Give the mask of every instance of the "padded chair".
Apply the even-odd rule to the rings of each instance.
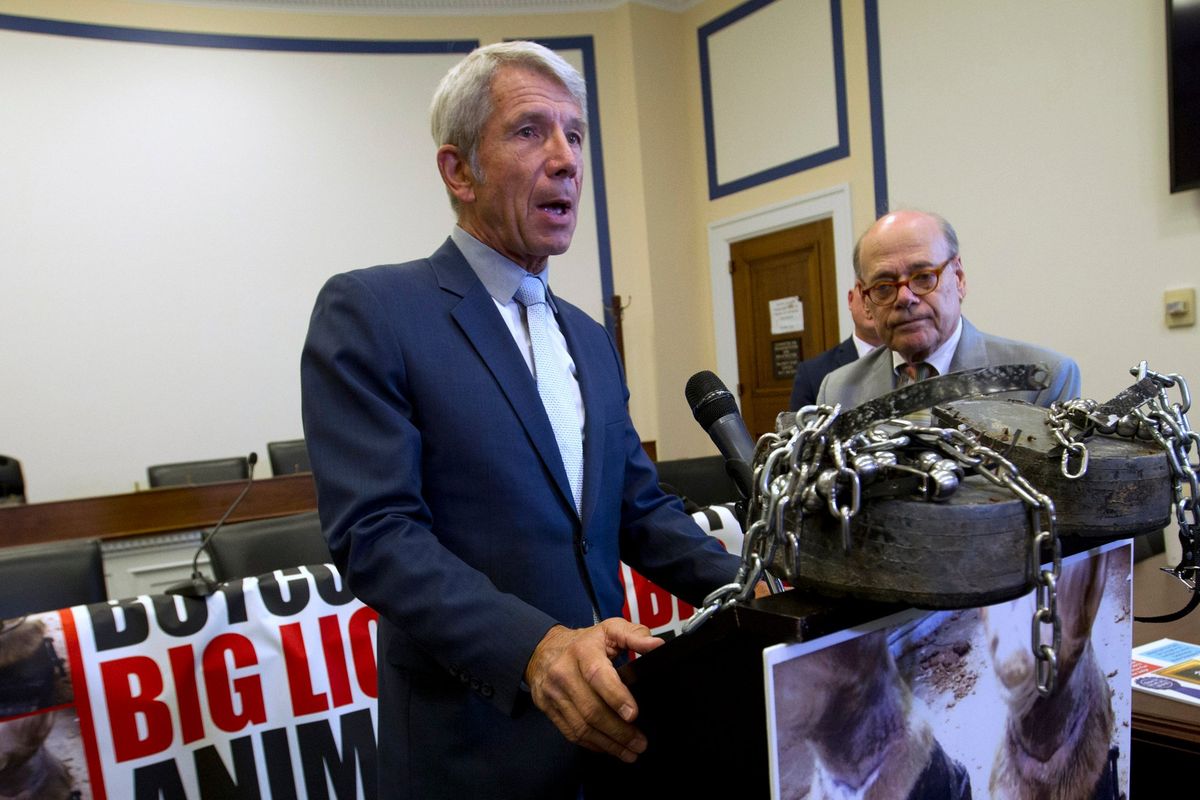
[[[739,495],[736,486],[726,471],[724,456],[711,456],[661,461],[656,464],[660,484],[665,490],[684,498],[686,507],[689,501],[700,507],[738,501]]]
[[[108,599],[99,539],[87,539],[0,548],[0,619],[10,619],[37,612],[50,611],[75,605],[103,602]]]
[[[272,474],[276,476],[312,472],[304,439],[272,442],[267,444],[268,453],[271,465]]]
[[[0,455],[0,505],[20,504],[25,502],[25,486],[20,462],[16,458]]]
[[[248,458],[244,456],[228,458],[163,464],[148,467],[149,486],[154,487],[192,485],[240,480],[245,480],[250,476]]]
[[[215,578],[220,582],[242,577],[263,575],[277,569],[332,562],[332,558],[316,512],[306,513],[226,525],[208,542],[207,549]]]

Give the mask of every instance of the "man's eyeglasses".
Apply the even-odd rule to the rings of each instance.
[[[878,306],[887,306],[893,304],[897,299],[900,287],[907,286],[912,293],[917,296],[923,296],[929,294],[938,288],[942,272],[958,257],[956,253],[937,267],[917,271],[904,280],[883,280],[861,289],[863,295],[874,304]]]

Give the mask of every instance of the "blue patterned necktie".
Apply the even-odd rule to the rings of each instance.
[[[581,512],[583,469],[582,436],[573,394],[568,384],[569,374],[558,362],[554,354],[544,286],[541,280],[531,275],[525,275],[515,295],[515,299],[526,308],[527,323],[533,352],[535,383],[556,438],[560,455],[570,484],[577,514]]]
[[[918,362],[916,363],[906,363],[897,368],[897,373],[898,377],[897,388],[921,381],[936,376],[937,372],[936,368],[926,362]]]

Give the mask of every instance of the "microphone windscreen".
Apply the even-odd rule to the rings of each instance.
[[[710,371],[701,371],[692,376],[685,387],[685,395],[695,418],[702,428],[706,430],[719,419],[729,414],[738,414],[738,408],[735,400],[719,377]]]
[[[248,465],[252,467],[256,465],[258,460],[258,455],[256,451],[251,451],[248,456]]]

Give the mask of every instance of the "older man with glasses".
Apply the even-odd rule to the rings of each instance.
[[[1074,360],[1046,348],[981,333],[960,314],[967,287],[956,233],[948,221],[936,214],[901,209],[879,218],[857,242],[853,257],[858,289],[863,293],[867,314],[873,318],[884,347],[827,375],[818,393],[817,402],[851,407],[912,382],[955,371],[1002,364],[1045,363],[1050,369],[1047,389],[1006,394],[1041,406],[1080,395],[1080,372]]]

